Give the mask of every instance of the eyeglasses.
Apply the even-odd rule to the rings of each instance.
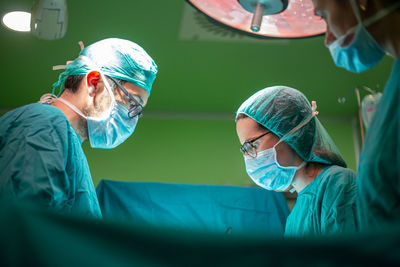
[[[141,117],[143,114],[143,107],[139,102],[139,101],[134,98],[136,97],[128,93],[126,89],[114,79],[111,77],[107,77],[111,80],[116,84],[129,99],[130,103],[130,107],[128,109],[128,116],[129,118],[133,118],[136,116],[137,116]]]
[[[247,154],[252,157],[255,158],[257,157],[257,149],[258,145],[253,143],[262,137],[272,132],[270,131],[267,132],[259,136],[249,140],[243,143],[243,144],[240,148],[240,150],[243,155]]]

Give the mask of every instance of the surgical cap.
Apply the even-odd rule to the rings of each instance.
[[[75,60],[66,65],[65,71],[60,76],[58,81],[53,86],[53,93],[56,88],[60,88],[60,94],[63,88],[66,78],[71,75],[79,75],[86,74],[93,70],[100,70],[104,75],[126,81],[143,88],[150,94],[151,88],[156,76],[158,68],[154,61],[146,52],[142,47],[130,41],[116,38],[109,38],[97,42],[83,49]]]
[[[236,117],[240,114],[244,114],[251,118],[281,138],[301,123],[309,119],[312,114],[312,108],[308,100],[302,93],[295,89],[283,86],[275,86],[263,89],[259,91],[246,100],[237,110]],[[317,117],[313,117],[309,122],[299,129],[285,138],[284,141],[293,148],[302,159],[308,162],[317,162],[330,165],[333,164],[346,167],[346,165],[336,146],[325,129],[319,121]]]

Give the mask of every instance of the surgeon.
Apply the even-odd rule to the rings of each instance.
[[[53,91],[59,87],[62,94],[58,97],[44,97],[40,103],[29,104],[8,112],[0,120],[0,198],[8,200],[24,199],[35,202],[64,213],[75,213],[100,218],[102,217],[87,160],[81,146],[84,141],[88,140],[93,148],[112,149],[124,142],[134,131],[143,108],[146,104],[157,72],[157,65],[141,46],[127,40],[111,38],[99,41],[83,49],[75,60],[66,65],[65,70],[53,86]]]
[[[327,31],[325,37],[325,44],[329,50],[336,65],[352,72],[359,73],[372,68],[378,64],[386,54],[394,58],[395,62],[392,72],[367,133],[360,158],[357,176],[357,181],[359,192],[360,222],[363,230],[384,228],[388,224],[400,224],[400,58],[400,0],[313,0],[315,8],[315,14],[322,17],[327,22]]]
[[[236,114],[236,129],[241,145],[240,149],[243,154],[247,173],[257,185],[268,190],[281,191],[296,191],[298,195],[297,201],[286,222],[285,237],[297,237],[313,235],[329,235],[344,232],[357,232],[358,224],[356,214],[356,189],[354,172],[348,169],[338,150],[328,134],[317,118],[316,103],[311,106],[305,96],[297,90],[289,87],[281,86],[273,86],[259,91],[246,100],[238,109]]]

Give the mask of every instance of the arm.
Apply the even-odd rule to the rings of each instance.
[[[69,184],[65,170],[65,153],[67,144],[65,138],[65,122],[59,122],[42,121],[25,124],[20,124],[7,139],[6,152],[7,165],[4,173],[7,177],[7,194],[17,198],[32,200],[41,204],[59,209],[63,207],[68,198],[70,184]]]
[[[327,187],[327,190],[324,199],[324,204],[321,216],[321,229],[326,234],[333,234],[347,232],[356,232],[358,228],[356,204],[356,193],[357,195],[354,173],[348,169],[348,172],[339,173],[331,177]]]

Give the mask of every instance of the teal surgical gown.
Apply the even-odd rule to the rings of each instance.
[[[81,146],[81,140],[61,110],[47,104],[36,103],[21,107],[7,113],[0,118],[0,198],[11,200],[23,199],[39,203],[61,212],[76,213],[101,218],[101,212],[87,161]]]
[[[358,227],[356,201],[357,192],[354,172],[349,169],[334,165],[324,168],[318,176],[306,187],[299,193],[295,206],[287,218],[285,233],[285,237],[298,237],[312,235],[329,235],[344,232],[348,233],[357,231]]]
[[[362,229],[381,228],[388,224],[400,224],[400,59],[397,59],[391,74],[389,81],[386,86],[382,97],[366,135],[364,146],[361,154],[357,176],[357,180],[359,192],[360,221]]]

